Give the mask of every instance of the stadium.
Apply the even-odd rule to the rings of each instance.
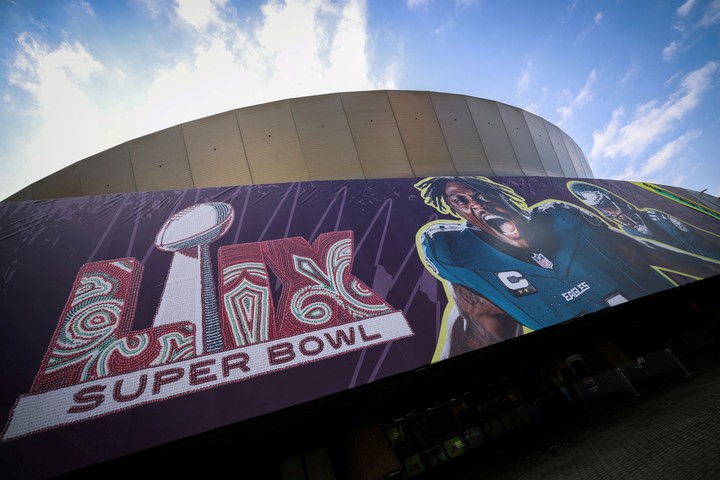
[[[0,204],[1,250],[8,263],[0,299],[7,319],[1,353],[14,366],[3,390],[2,407],[6,420],[0,449],[9,472],[44,454],[29,477],[69,475],[92,477],[125,468],[181,473],[192,460],[211,473],[233,466],[271,478],[432,478],[475,452],[491,452],[547,417],[582,408],[601,397],[624,393],[682,368],[678,359],[714,343],[720,334],[713,293],[720,271],[720,217],[712,196],[675,187],[596,179],[581,148],[560,128],[528,111],[490,100],[455,94],[414,91],[366,91],[297,98],[231,110],[134,139],[77,162],[22,189]],[[608,378],[644,357],[647,370]]]

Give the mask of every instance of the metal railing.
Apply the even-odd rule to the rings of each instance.
[[[711,344],[720,340],[720,327],[716,321],[704,327],[696,328],[684,334],[669,341],[666,346],[678,359],[697,351]]]
[[[638,396],[638,386],[649,379],[654,379],[667,374],[680,374],[688,377],[689,372],[673,355],[669,350],[665,349],[626,362],[606,371],[591,375],[575,382],[573,386],[587,405],[598,398],[625,391]]]

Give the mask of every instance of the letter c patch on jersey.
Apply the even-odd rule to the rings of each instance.
[[[537,290],[520,272],[512,270],[512,271],[495,272],[496,276],[500,281],[510,292],[515,297],[520,297],[532,294],[537,292]]]

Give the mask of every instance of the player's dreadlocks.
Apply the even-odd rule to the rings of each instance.
[[[445,191],[447,184],[451,182],[456,182],[462,184],[479,193],[499,197],[510,207],[525,217],[529,216],[528,207],[524,199],[515,192],[512,188],[495,182],[485,177],[446,176],[444,177],[428,177],[416,183],[414,186],[418,189],[426,204],[433,207],[442,214],[447,214],[459,217],[448,203],[446,198]]]

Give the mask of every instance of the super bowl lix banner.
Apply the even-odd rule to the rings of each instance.
[[[47,461],[38,476],[52,475],[237,422],[378,380],[684,283],[720,273],[720,222],[714,217],[631,183],[537,178],[431,177],[414,179],[319,182],[127,194],[0,205],[0,302],[4,331],[0,356],[5,369],[0,409],[6,416],[0,451],[4,462],[14,467],[39,452]],[[68,436],[87,439],[82,447],[62,441]]]

